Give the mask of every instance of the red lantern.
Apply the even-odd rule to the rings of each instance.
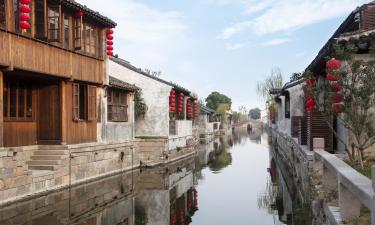
[[[339,114],[344,112],[344,107],[343,103],[335,103],[334,105],[333,103],[332,111],[335,113]]]
[[[107,35],[112,34],[113,34],[113,29],[109,28],[111,29],[107,29],[106,32]]]
[[[30,20],[30,16],[29,13],[21,13],[19,17],[19,20],[22,21],[29,21]]]
[[[111,51],[107,51],[107,55],[109,56],[113,56],[113,52]]]
[[[77,11],[74,16],[77,18],[83,17],[83,15],[84,15],[82,11]]]
[[[311,88],[312,87],[315,85],[315,79],[314,78],[310,78],[306,80],[306,82],[307,86]]]
[[[107,40],[113,40],[114,39],[113,35],[109,34],[111,35],[107,35]]]
[[[107,51],[113,51],[113,47],[111,46],[107,46]]]
[[[332,97],[332,101],[335,103],[342,103],[344,100],[343,96],[340,94],[334,94]]]
[[[31,3],[31,0],[21,0],[19,1],[21,4],[28,5]]]
[[[339,83],[335,82],[331,82],[331,87],[333,92],[337,92],[336,93],[341,91],[342,89],[342,87]]]
[[[30,29],[30,24],[26,21],[21,21],[19,25],[20,29],[26,29],[24,30]]]
[[[330,81],[337,81],[341,80],[341,76],[337,75],[338,76],[335,76],[330,73],[328,74],[327,75],[327,79]]]
[[[106,43],[108,45],[113,45],[113,41],[108,40]]]
[[[24,13],[30,13],[30,11],[31,11],[29,6],[27,5],[21,5],[19,9],[19,12]]]
[[[326,65],[326,69],[329,70],[338,70],[341,66],[341,61],[334,58],[330,59],[329,61],[327,61]]]

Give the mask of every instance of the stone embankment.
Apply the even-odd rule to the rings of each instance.
[[[289,173],[289,182],[293,182],[296,188],[296,192],[300,199],[311,205],[311,212],[313,219],[312,225],[338,225],[343,224],[362,225],[371,224],[375,225],[375,196],[374,192],[375,184],[375,179],[373,176],[372,181],[358,172],[343,161],[336,155],[324,151],[324,140],[317,138],[313,139],[314,151],[309,151],[306,146],[299,145],[295,139],[271,129],[270,133],[273,149],[278,157],[278,161],[285,173]]]

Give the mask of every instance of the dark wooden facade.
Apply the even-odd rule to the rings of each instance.
[[[97,89],[103,85],[104,76],[105,30],[114,27],[116,24],[107,18],[82,6],[71,0],[32,0],[30,5],[31,11],[30,30],[22,30],[18,29],[18,0],[0,0],[0,105],[0,146],[19,146],[41,144],[57,144],[66,143],[70,144],[96,141],[97,133],[97,108],[96,97]],[[77,11],[83,11],[83,17],[75,17]]]

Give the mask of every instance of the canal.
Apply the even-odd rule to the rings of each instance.
[[[300,225],[309,224],[309,210],[302,206],[289,190],[293,190],[286,183],[268,144],[267,135],[263,133],[248,133],[243,131],[200,145],[195,156],[165,166],[149,169],[141,169],[32,198],[0,207],[0,220],[2,224],[61,225],[69,224],[88,225],[181,225],[185,224],[200,225],[218,225],[239,224],[266,225],[287,224]]]

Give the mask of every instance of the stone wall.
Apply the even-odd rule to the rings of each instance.
[[[4,206],[0,209],[0,223],[12,225],[21,224],[83,224],[87,223],[102,224],[117,224],[127,220],[129,224],[133,224],[133,219],[134,213],[133,208],[132,187],[132,173],[127,173],[120,175],[74,187],[45,195],[15,204]]]
[[[71,185],[80,183],[117,173],[139,166],[139,161],[138,148],[131,143],[112,144],[112,145],[95,143],[64,146],[57,146],[62,148],[62,150],[51,150],[53,151],[62,151],[66,153],[53,168],[55,169],[50,171],[42,170],[30,170],[26,162],[34,155],[34,151],[39,150],[40,146],[32,146],[12,148],[5,148],[0,150],[0,167],[1,171],[0,178],[0,203],[10,202],[28,196],[65,187]]]
[[[170,151],[174,150],[178,148],[182,148],[187,146],[187,140],[193,138],[193,134],[192,131],[193,129],[191,120],[176,120],[176,135],[173,135],[169,136],[169,143],[168,148]]]

